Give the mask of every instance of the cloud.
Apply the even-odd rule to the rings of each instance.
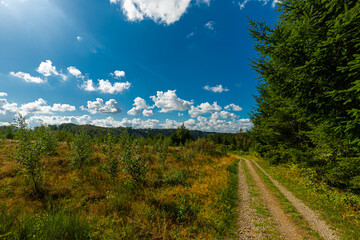
[[[144,109],[142,114],[144,115],[142,116],[150,117],[148,116],[153,116],[153,110],[150,110]]]
[[[32,76],[28,73],[20,72],[20,71],[16,73],[12,72],[10,72],[10,75],[14,77],[16,77],[22,79],[26,82],[30,83],[34,83],[39,84],[46,83],[46,79],[43,79],[39,77],[34,77]]]
[[[133,106],[135,106],[126,113],[129,115],[140,115],[142,110],[152,108],[148,106],[147,106],[146,102],[143,98],[139,97],[138,97],[134,99],[134,103]],[[149,113],[148,111],[147,113]]]
[[[0,122],[9,122],[13,120],[15,116],[15,112],[16,114],[18,110],[18,106],[17,103],[10,103],[5,99],[0,99]]]
[[[273,9],[276,5],[277,4],[281,3],[281,0],[274,0],[272,3],[272,5]]]
[[[80,42],[81,42],[83,38],[81,36],[77,36],[76,39]]]
[[[0,0],[1,5],[6,6],[4,7],[8,7],[8,2],[4,0],[2,0],[1,2]]]
[[[247,3],[251,1],[252,0],[245,0],[242,2],[238,2],[238,4],[240,8],[240,10],[244,9]],[[273,8],[277,5],[275,4],[281,3],[281,0],[273,0],[271,5]],[[256,0],[259,2],[263,2],[263,5],[267,5],[268,2],[271,2],[271,0]]]
[[[82,72],[80,70],[73,66],[68,67],[67,69],[70,75],[71,74],[73,76],[77,77],[75,78],[79,78],[83,79],[84,77],[82,74]]]
[[[168,90],[167,92],[157,91],[157,96],[153,96],[149,97],[154,101],[156,107],[161,108],[160,112],[167,113],[167,112],[176,111],[185,111],[190,109],[193,104],[193,101],[187,101],[179,98],[176,94],[176,90]]]
[[[213,119],[234,119],[239,117],[236,114],[228,112],[229,111],[222,111],[220,112],[215,112],[211,114],[210,118]]]
[[[132,84],[127,81],[128,82],[116,82],[113,84],[108,80],[104,80],[102,79],[98,80],[98,87],[96,87],[91,79],[84,81],[80,88],[84,89],[86,91],[98,91],[104,93],[111,94],[115,94],[123,92],[125,90],[129,89],[131,85]]]
[[[196,0],[196,4],[198,5],[205,4],[208,6],[210,6],[210,0]]]
[[[0,97],[6,97],[8,94],[4,92],[0,92]]]
[[[216,87],[211,87],[208,85],[204,86],[203,90],[204,89],[208,91],[211,91],[215,93],[220,93],[224,92],[229,91],[229,89],[225,87],[225,89],[221,84],[219,85],[214,86]]]
[[[242,119],[236,120],[234,119],[229,121],[220,119],[210,118],[200,116],[197,118],[198,122],[195,127],[198,130],[204,131],[219,132],[229,132],[234,133],[238,131],[240,129],[249,129],[253,126],[250,119]]]
[[[245,6],[249,0],[244,0],[242,3],[238,2],[238,4],[240,8],[241,11]]]
[[[122,11],[129,21],[141,21],[148,18],[158,23],[163,23],[169,25],[179,20],[186,11],[190,4],[191,0],[110,0],[110,3],[115,4],[121,5]]]
[[[44,99],[40,98],[32,102],[22,104],[19,108],[17,103],[10,103],[5,99],[0,99],[0,121],[9,121],[13,120],[16,116],[15,116],[18,112],[24,116],[33,116],[37,114],[44,115],[50,115],[55,113],[53,112],[69,112],[77,110],[75,107],[68,104],[62,104],[56,103],[52,105],[54,106],[47,105],[47,103]]]
[[[179,118],[180,116],[184,116],[184,114],[182,113],[178,113]]]
[[[87,104],[87,108],[86,108],[82,106],[79,108],[82,110],[90,112],[92,114],[100,113],[111,114],[115,114],[123,112],[116,100],[112,99],[104,103],[103,99],[99,98],[97,98],[96,101],[88,101]]]
[[[123,77],[125,77],[125,72],[123,71],[116,70],[115,72],[114,70],[113,76],[114,74],[114,78],[119,79]]]
[[[230,104],[224,107],[226,110],[231,110],[232,109],[234,111],[242,111],[243,109],[239,106],[232,103],[233,104]]]
[[[210,21],[208,22],[203,26],[206,28],[212,31],[216,28],[214,28],[215,22],[214,21]]]
[[[76,110],[75,106],[74,106],[67,104],[54,104],[51,110],[54,111],[59,112],[74,111]]]
[[[163,128],[166,129],[174,129],[179,127],[183,124],[180,122],[178,122],[174,120],[166,119],[165,123],[159,125]]]
[[[82,85],[81,84],[81,88],[85,90],[86,91],[91,91],[89,92],[96,91],[97,91],[97,89],[94,84],[92,80],[90,79],[85,81],[84,81]]]
[[[56,67],[52,65],[52,61],[50,60],[46,60],[45,62],[41,62],[39,66],[36,70],[39,73],[46,77],[53,76],[60,76],[64,81],[67,80],[67,76],[63,74],[58,72],[56,69]]]
[[[82,125],[87,124],[92,124],[92,120],[90,116],[89,115],[77,116],[43,116],[39,115],[41,116],[31,116],[27,121],[31,126],[38,125],[42,123],[45,123],[51,125],[57,125],[65,123],[70,123]]]
[[[207,102],[206,103],[202,103],[196,107],[192,106],[191,105],[191,109],[188,112],[191,117],[197,117],[203,114],[217,112],[215,111],[220,111],[222,110],[221,106],[218,105],[217,102],[215,102],[212,104],[211,104]]]
[[[39,99],[34,101],[35,102],[31,102],[24,104],[22,104],[18,110],[23,116],[39,114],[53,114],[53,112],[58,112],[75,111],[76,109],[75,107],[68,104],[55,104],[52,106],[47,105],[47,103],[44,99],[40,98]]]
[[[189,33],[186,37],[186,38],[190,38],[194,36],[195,34],[195,32],[193,32]]]

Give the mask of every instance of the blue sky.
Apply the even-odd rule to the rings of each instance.
[[[49,124],[72,123],[114,127],[125,126],[137,128],[175,128],[184,123],[188,128],[207,131],[232,132],[251,127],[249,114],[255,104],[253,96],[256,94],[257,76],[250,66],[250,60],[256,54],[253,48],[254,41],[248,35],[248,18],[258,21],[262,19],[269,24],[274,24],[279,13],[275,11],[277,1],[255,0],[228,1],[222,0],[99,0],[95,1],[75,0],[0,0],[0,124],[11,122],[18,112],[26,117],[32,126],[45,122]]]

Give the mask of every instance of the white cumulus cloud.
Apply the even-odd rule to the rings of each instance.
[[[80,87],[86,91],[98,91],[103,93],[114,94],[120,93],[130,88],[132,84],[127,81],[128,82],[116,82],[112,84],[109,80],[104,80],[102,79],[98,80],[98,84],[97,88],[93,82],[94,81],[90,79],[85,81],[84,81],[82,85]]]
[[[73,66],[68,67],[67,69],[70,75],[71,74],[73,76],[75,76],[77,78],[84,78],[81,71],[75,67]]]
[[[148,116],[153,116],[153,111],[151,110],[144,109],[142,113],[144,115],[142,116],[150,117]]]
[[[0,92],[0,97],[6,97],[8,94],[4,92]]]
[[[119,78],[125,77],[125,71],[121,71],[117,70],[116,71],[115,70],[113,74],[116,79],[121,79]]]
[[[56,69],[56,67],[52,65],[52,61],[50,60],[46,60],[45,62],[41,62],[39,66],[36,70],[39,73],[46,77],[53,76],[59,76],[65,81],[67,78],[67,76],[63,74],[58,72]]]
[[[179,98],[176,93],[176,90],[168,90],[167,92],[157,91],[157,96],[153,96],[149,97],[154,101],[155,106],[161,109],[160,112],[167,113],[167,112],[176,111],[185,111],[190,109],[193,104],[193,101],[187,101]]]
[[[140,97],[138,97],[134,99],[134,103],[133,106],[135,106],[126,113],[129,115],[140,115],[142,110],[151,108],[152,107],[147,106],[146,101],[142,98]],[[149,112],[145,112],[148,114],[149,114]],[[145,114],[144,116],[146,116]]]
[[[81,110],[84,110],[89,112],[92,114],[101,113],[110,114],[114,114],[121,113],[122,110],[116,100],[112,99],[104,103],[103,99],[99,98],[97,98],[96,101],[88,101],[87,104],[87,108],[86,108],[83,106],[80,107]]]
[[[216,103],[218,102],[213,102],[215,103],[211,104],[207,102],[206,103],[202,103],[196,107],[192,106],[191,105],[191,109],[188,112],[191,117],[197,117],[203,114],[216,112],[217,111],[221,111],[222,109],[223,108]]]
[[[43,79],[39,77],[34,77],[32,76],[28,73],[20,72],[20,71],[16,73],[14,72],[10,72],[10,74],[11,76],[19,78],[25,81],[26,82],[30,83],[34,83],[39,84],[46,83],[46,79]]]
[[[47,105],[47,103],[44,99],[40,98],[39,99],[32,102],[26,103],[21,105],[18,110],[23,116],[39,114],[53,114],[53,112],[75,111],[75,107],[68,104],[55,104],[52,106]]]
[[[220,84],[221,85],[217,85],[213,87],[211,87],[208,85],[204,86],[203,90],[204,89],[208,91],[211,91],[215,93],[220,93],[229,91],[229,89],[225,87],[224,87]]]
[[[241,107],[232,103],[233,104],[230,104],[224,107],[226,110],[241,111],[243,110]]]
[[[179,20],[186,11],[190,4],[191,0],[110,0],[110,3],[116,4],[120,4],[123,12],[129,21],[141,21],[145,18],[149,18],[156,22],[165,24],[169,25]],[[204,2],[208,2],[207,0]]]

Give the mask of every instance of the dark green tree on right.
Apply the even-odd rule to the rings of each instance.
[[[256,41],[255,49],[258,56],[252,61],[252,65],[259,75],[258,96],[256,97],[257,105],[252,114],[252,119],[254,126],[251,132],[251,136],[255,143],[255,150],[274,164],[291,162],[314,168],[318,178],[336,187],[345,188],[355,191],[360,191],[360,45],[360,2],[353,0],[336,1],[324,0],[285,0],[278,4],[278,9],[281,13],[277,24],[273,28],[262,22],[250,22],[250,34]]]

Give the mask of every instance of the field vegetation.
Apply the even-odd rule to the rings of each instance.
[[[237,159],[228,155],[225,146],[218,146],[208,139],[194,139],[189,130],[182,126],[171,135],[158,138],[135,138],[124,131],[118,135],[107,133],[101,142],[90,136],[84,127],[76,133],[67,134],[67,141],[59,142],[58,133],[45,125],[31,130],[20,116],[9,135],[14,140],[2,139],[0,146],[0,239],[221,239],[232,236],[236,233],[237,173]]]

